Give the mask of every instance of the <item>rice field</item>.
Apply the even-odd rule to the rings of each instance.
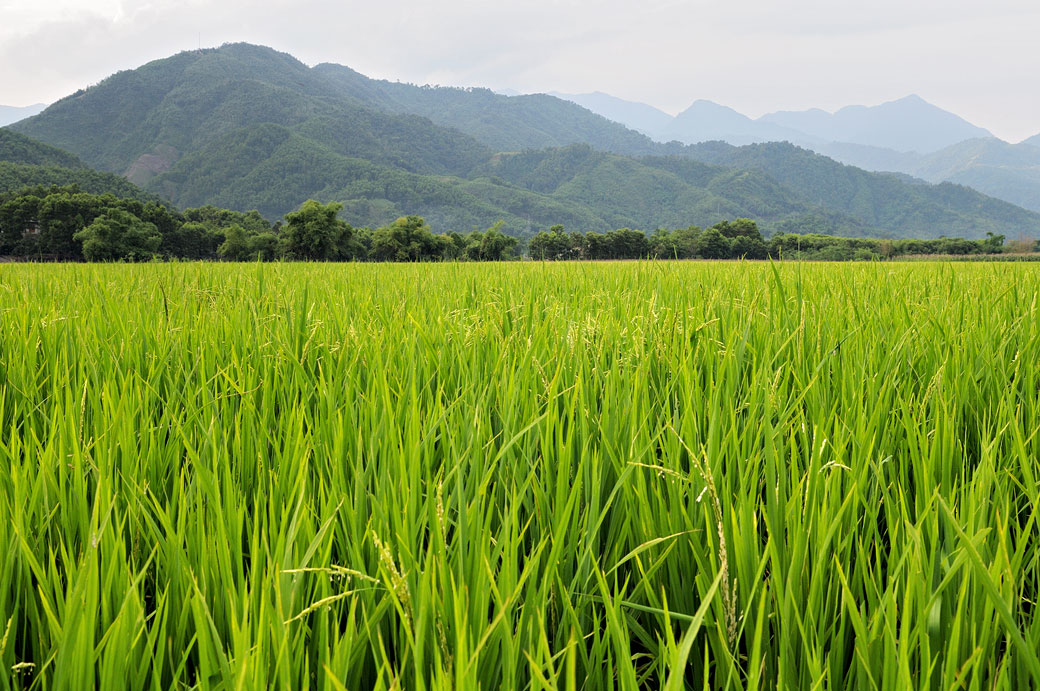
[[[1040,488],[1040,268],[1027,264],[634,263],[417,265],[5,265],[0,275],[0,688],[102,689],[1021,689],[1039,686]]]

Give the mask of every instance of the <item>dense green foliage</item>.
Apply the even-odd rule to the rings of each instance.
[[[517,239],[503,232],[504,222],[495,223],[486,231],[435,233],[426,219],[417,215],[402,216],[374,230],[369,227],[355,228],[338,217],[343,205],[309,200],[273,226],[256,210],[246,213],[208,206],[178,212],[163,205],[107,195],[90,195],[74,187],[31,188],[16,194],[0,195],[0,255],[89,261],[142,260],[154,258],[217,259],[244,261],[287,259],[318,261],[429,261],[452,260],[497,261],[516,257],[520,249]],[[776,234],[767,242],[754,220],[741,219],[717,223],[703,231],[696,226],[671,230],[660,228],[649,234],[628,227],[605,232],[566,232],[559,223],[532,236],[526,253],[534,259],[735,259],[791,258],[844,260],[886,258],[910,254],[976,254],[1031,249],[1003,247],[1004,237],[990,235],[984,240],[949,239],[892,241],[819,235]]]
[[[0,430],[0,554],[0,686],[37,688],[598,689],[920,688],[1023,689],[1040,685],[1038,474],[1040,401],[1040,320],[1033,314],[1040,276],[1033,265],[794,265],[630,262],[625,264],[317,265],[7,266],[0,273]]]
[[[174,243],[183,224],[183,219],[163,205],[109,194],[98,195],[82,192],[77,186],[61,187],[34,187],[14,194],[0,194],[0,255],[102,260],[150,258],[160,247],[150,239],[142,243],[142,237],[159,237],[168,256],[192,256]],[[87,231],[100,218],[100,224]],[[89,251],[83,246],[88,240],[90,245]]]
[[[762,235],[755,222],[749,219],[721,222],[703,230],[696,226],[676,230],[658,229],[648,236],[641,232],[625,228],[603,234],[568,232],[560,225],[538,233],[530,241],[528,251],[530,258],[542,260],[665,259],[797,259],[839,261],[884,259],[914,255],[996,255],[1005,252],[1004,237],[991,235],[979,241],[956,238],[944,238],[932,240],[885,240],[819,235],[776,234],[767,240]]]
[[[177,212],[163,205],[106,195],[85,194],[75,187],[40,187],[0,196],[0,256],[98,261],[137,261],[155,258],[218,259],[241,261],[288,259],[319,261],[426,261],[455,260],[498,261],[516,257],[517,239],[502,233],[500,222],[485,231],[475,230],[463,236],[457,233],[434,234],[423,218],[414,215],[399,218],[384,227],[356,229],[337,217],[343,206],[337,203],[322,204],[311,199],[273,226],[256,211],[245,213],[209,206]]]
[[[43,113],[15,125],[18,131],[71,151],[91,165],[118,173],[180,207],[212,205],[282,217],[306,198],[342,202],[342,219],[356,227],[384,227],[398,218],[418,214],[438,229],[465,232],[503,221],[503,232],[523,239],[554,223],[601,233],[620,228],[709,226],[729,218],[752,217],[768,232],[812,232],[851,236],[899,237],[982,236],[986,231],[1040,237],[1040,216],[953,185],[930,187],[842,166],[810,152],[788,146],[742,148],[659,144],[568,102],[548,96],[504,97],[485,90],[423,87],[371,80],[343,67],[327,65],[310,68],[287,55],[257,46],[234,44],[211,50],[186,52],[118,74],[54,104]]]
[[[132,261],[149,259],[158,251],[163,239],[154,223],[145,221],[122,209],[113,208],[106,210],[83,229],[74,234],[73,239],[81,243],[83,257],[89,261],[114,261],[126,259]]]

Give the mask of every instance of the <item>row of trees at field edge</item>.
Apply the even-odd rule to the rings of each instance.
[[[342,205],[309,200],[273,226],[256,211],[244,213],[209,206],[177,212],[157,203],[85,193],[74,187],[33,188],[16,194],[0,196],[0,255],[95,261],[138,261],[156,258],[213,259],[247,261],[287,259],[321,261],[426,261],[451,260],[500,261],[519,257],[518,239],[502,233],[499,223],[482,232],[434,234],[421,216],[406,216],[378,229],[355,228],[337,217]],[[922,254],[990,254],[1002,252],[1004,237],[991,234],[979,241],[950,238],[931,240],[883,240],[812,235],[778,234],[766,240],[751,219],[735,219],[703,229],[695,226],[674,230],[658,229],[650,234],[626,228],[605,232],[568,232],[560,225],[538,233],[528,242],[527,255],[540,260],[584,259],[693,258],[715,259],[776,257],[809,259],[860,260]]]

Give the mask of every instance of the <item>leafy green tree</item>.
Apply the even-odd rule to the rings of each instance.
[[[74,239],[75,234],[87,226],[103,211],[99,197],[88,194],[63,191],[50,194],[43,198],[38,210],[39,250],[44,253],[71,259],[79,259],[83,257],[81,244]]]
[[[152,258],[162,242],[162,238],[155,224],[145,221],[122,209],[109,208],[89,225],[75,234],[74,239],[82,243],[84,257],[89,261],[112,261],[123,260],[140,261]]]
[[[984,240],[980,241],[980,244],[984,253],[1000,253],[1003,249],[1005,238],[1004,234],[996,235],[991,232],[987,232]]]
[[[731,256],[732,248],[731,241],[727,238],[714,226],[703,231],[697,239],[697,252],[700,257],[708,259],[725,259]]]
[[[473,231],[467,239],[466,255],[469,259],[481,261],[501,261],[511,258],[517,245],[517,239],[500,232],[505,222],[499,221],[485,232]]]
[[[221,231],[213,229],[204,223],[194,222],[186,222],[177,227],[172,231],[163,235],[162,251],[169,256],[191,259],[209,259],[218,257],[218,249],[226,237]]]
[[[750,237],[746,235],[738,235],[731,240],[731,245],[730,256],[735,258],[754,259],[765,259],[768,255],[768,247],[764,241],[759,237]]]
[[[732,239],[739,237],[745,237],[753,239],[762,240],[762,236],[755,221],[747,218],[739,218],[732,221],[723,221],[717,224],[713,227],[721,232],[723,236]]]
[[[465,259],[467,255],[468,241],[466,237],[454,231],[451,231],[438,237],[442,245],[442,257],[447,260],[454,260]]]
[[[229,261],[271,261],[279,257],[279,241],[277,235],[271,231],[256,232],[236,224],[228,227],[224,230],[224,240],[216,252],[220,258]]]
[[[548,231],[540,231],[529,241],[528,254],[535,259],[546,260],[567,259],[572,255],[573,243],[565,232],[563,225],[552,225]]]
[[[306,200],[297,211],[285,215],[286,222],[281,235],[281,244],[284,255],[290,258],[317,261],[350,258],[341,255],[350,252],[353,228],[336,217],[343,205],[335,202],[324,205],[314,200]]]
[[[426,261],[439,258],[443,248],[431,231],[422,217],[413,215],[399,218],[389,225],[378,229],[373,233],[370,257],[377,261],[393,261],[397,262],[416,261]]]
[[[611,257],[617,259],[636,259],[648,257],[650,251],[650,244],[645,234],[640,231],[627,228],[622,228],[606,234],[611,247]]]
[[[42,201],[42,197],[31,193],[13,198],[0,205],[0,254],[24,254],[26,233],[38,229],[39,219],[39,212]]]

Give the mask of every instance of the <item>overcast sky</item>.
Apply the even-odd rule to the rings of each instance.
[[[186,49],[235,41],[254,41],[292,54],[309,64],[335,61],[374,77],[421,83],[577,93],[597,90],[678,113],[698,97],[717,101],[753,117],[775,110],[879,103],[915,93],[1012,142],[1040,133],[1040,49],[1040,3],[1035,0],[747,0],[646,0],[642,2],[571,0],[389,0],[330,2],[311,0],[157,0],[138,2],[118,0],[0,0],[0,104],[15,106],[49,102],[111,74]]]

